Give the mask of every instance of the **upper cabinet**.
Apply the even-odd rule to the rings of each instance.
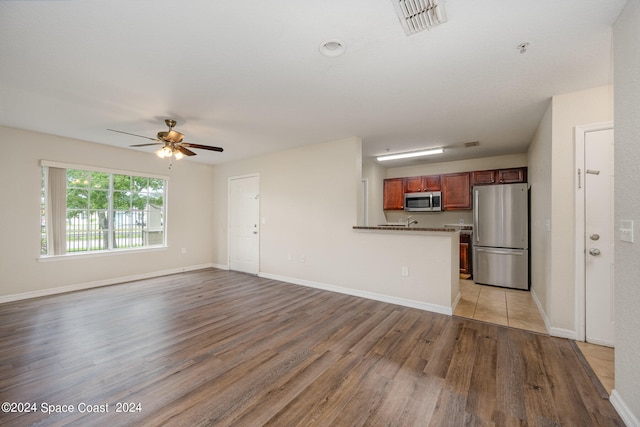
[[[502,184],[517,183],[527,183],[527,167],[522,167],[520,168],[502,169],[498,170],[498,183]]]
[[[477,185],[507,184],[514,183],[527,183],[527,167],[519,167],[518,168],[498,169],[435,175],[385,179],[383,190],[383,210],[404,210],[404,193],[409,193],[433,191],[442,191],[442,210],[464,210],[471,209],[471,187]]]
[[[479,185],[488,185],[495,184],[497,175],[496,170],[487,170],[483,171],[472,171],[472,186]]]
[[[408,193],[422,192],[433,191],[441,191],[441,184],[440,175],[431,175],[429,176],[423,176],[407,177],[405,183],[405,192]]]
[[[471,172],[463,172],[461,173],[445,174],[441,176],[442,204],[443,210],[460,210],[471,209]]]
[[[383,210],[403,210],[404,208],[405,178],[392,178],[383,180]]]
[[[523,183],[527,182],[527,167],[518,167],[520,168],[515,168],[492,170],[476,171],[472,172],[472,186],[479,185],[504,184],[517,183]]]

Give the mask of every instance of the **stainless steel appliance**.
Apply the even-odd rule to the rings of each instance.
[[[505,184],[503,185],[475,186],[473,190],[474,241],[473,254],[473,274],[474,282],[478,283],[526,290],[529,289],[529,253],[528,249],[529,233],[528,184]]]
[[[404,211],[441,211],[441,191],[436,191],[432,192],[404,193]]]

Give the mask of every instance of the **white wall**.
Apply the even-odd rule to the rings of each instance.
[[[325,253],[318,253],[318,242],[324,247],[328,244],[340,245],[343,234],[357,224],[358,201],[357,196],[361,183],[361,164],[356,166],[356,158],[360,158],[361,142],[358,138],[301,147],[241,161],[214,166],[215,182],[215,228],[216,251],[214,263],[227,266],[227,194],[228,178],[253,173],[260,173],[260,215],[262,219],[260,238],[261,250],[260,270],[280,274],[294,274],[311,269],[322,269],[323,265],[320,259]],[[304,255],[305,263],[296,262],[281,264],[288,259],[288,253],[297,260]]]
[[[0,218],[0,297],[29,293],[39,294],[57,288],[113,283],[125,278],[137,277],[210,265],[213,258],[213,239],[201,237],[214,235],[211,223],[213,203],[211,198],[213,175],[213,167],[184,160],[175,163],[172,169],[168,170],[168,162],[151,154],[15,129],[0,127],[3,137],[0,143],[3,152],[12,154],[5,157],[0,168],[0,198],[2,204]],[[39,163],[42,159],[61,162],[169,176],[167,226],[168,248],[141,252],[128,252],[116,255],[68,257],[57,261],[40,262],[40,201],[41,171]],[[181,254],[181,248],[186,248],[186,254]]]
[[[552,303],[550,299],[551,275],[551,255],[552,251],[551,240],[551,198],[553,186],[551,178],[552,150],[552,115],[553,105],[551,101],[539,125],[529,148],[528,155],[529,162],[528,169],[528,175],[530,186],[531,207],[530,228],[531,236],[530,245],[531,267],[530,275],[531,279],[531,292],[539,302],[545,315],[545,321],[550,328],[548,314]]]
[[[575,168],[574,149],[574,130],[576,126],[613,121],[613,86],[604,86],[570,93],[554,96],[539,126],[529,149],[529,180],[531,184],[532,204],[531,228],[532,268],[532,289],[543,309],[546,323],[553,335],[572,338],[576,336],[575,313],[575,245],[574,172]]]
[[[423,235],[372,233],[352,230],[358,219],[358,194],[361,183],[361,139],[353,138],[305,146],[246,160],[215,166],[215,235],[216,245],[215,264],[224,267],[228,265],[227,244],[227,181],[230,177],[256,173],[260,175],[260,215],[262,219],[260,231],[260,275],[369,297],[387,296],[389,301],[412,304],[441,311],[452,308],[452,294],[458,295],[458,236],[454,233]],[[401,266],[408,266],[410,273],[408,277],[401,277]]]
[[[479,170],[484,170],[527,166],[527,153],[519,153],[510,155],[487,157],[455,161],[436,163],[430,163],[419,165],[391,168],[387,168],[387,178],[415,176],[438,174],[463,172]],[[473,151],[473,148],[468,149]]]
[[[374,162],[366,162],[368,163],[363,163],[362,168],[363,179],[367,179],[368,185],[368,220],[366,225],[373,226],[387,222],[382,208],[383,204],[383,193],[382,189],[383,181],[386,177],[386,168]]]
[[[618,410],[626,415],[625,421],[630,425],[639,425],[640,413],[640,319],[638,312],[640,305],[640,177],[639,169],[640,155],[640,0],[630,0],[614,25],[615,138],[615,207],[616,229],[620,227],[620,220],[634,220],[635,242],[631,244],[617,241],[615,255],[615,276],[616,290],[615,301],[616,319],[615,390],[611,400]]]
[[[572,261],[575,257],[575,205],[574,176],[575,170],[574,147],[574,132],[576,126],[613,121],[613,86],[604,86],[552,97],[552,117],[551,178],[553,185],[551,189],[551,283],[548,289],[548,300],[553,302],[548,313],[552,328],[556,329],[559,335],[575,333],[575,267]]]

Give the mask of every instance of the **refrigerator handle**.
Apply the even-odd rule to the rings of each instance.
[[[476,242],[480,242],[479,231],[479,223],[478,218],[479,220],[478,209],[478,190],[474,190],[473,205],[474,209],[474,229],[473,231],[476,237]]]
[[[480,252],[503,255],[513,255],[520,256],[525,255],[524,252],[517,251],[513,251],[495,250],[480,248],[475,249],[479,252]]]

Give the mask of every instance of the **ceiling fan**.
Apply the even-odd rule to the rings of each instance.
[[[188,148],[203,149],[213,151],[222,152],[224,148],[184,142],[183,141],[184,135],[173,129],[177,122],[172,119],[165,119],[165,123],[169,127],[169,131],[162,131],[157,133],[157,138],[149,137],[126,132],[112,129],[107,130],[143,138],[151,140],[156,142],[143,144],[130,145],[130,147],[134,147],[151,146],[163,143],[163,147],[159,149],[156,153],[160,158],[170,157],[174,157],[178,160],[185,156],[194,156],[197,154]]]

